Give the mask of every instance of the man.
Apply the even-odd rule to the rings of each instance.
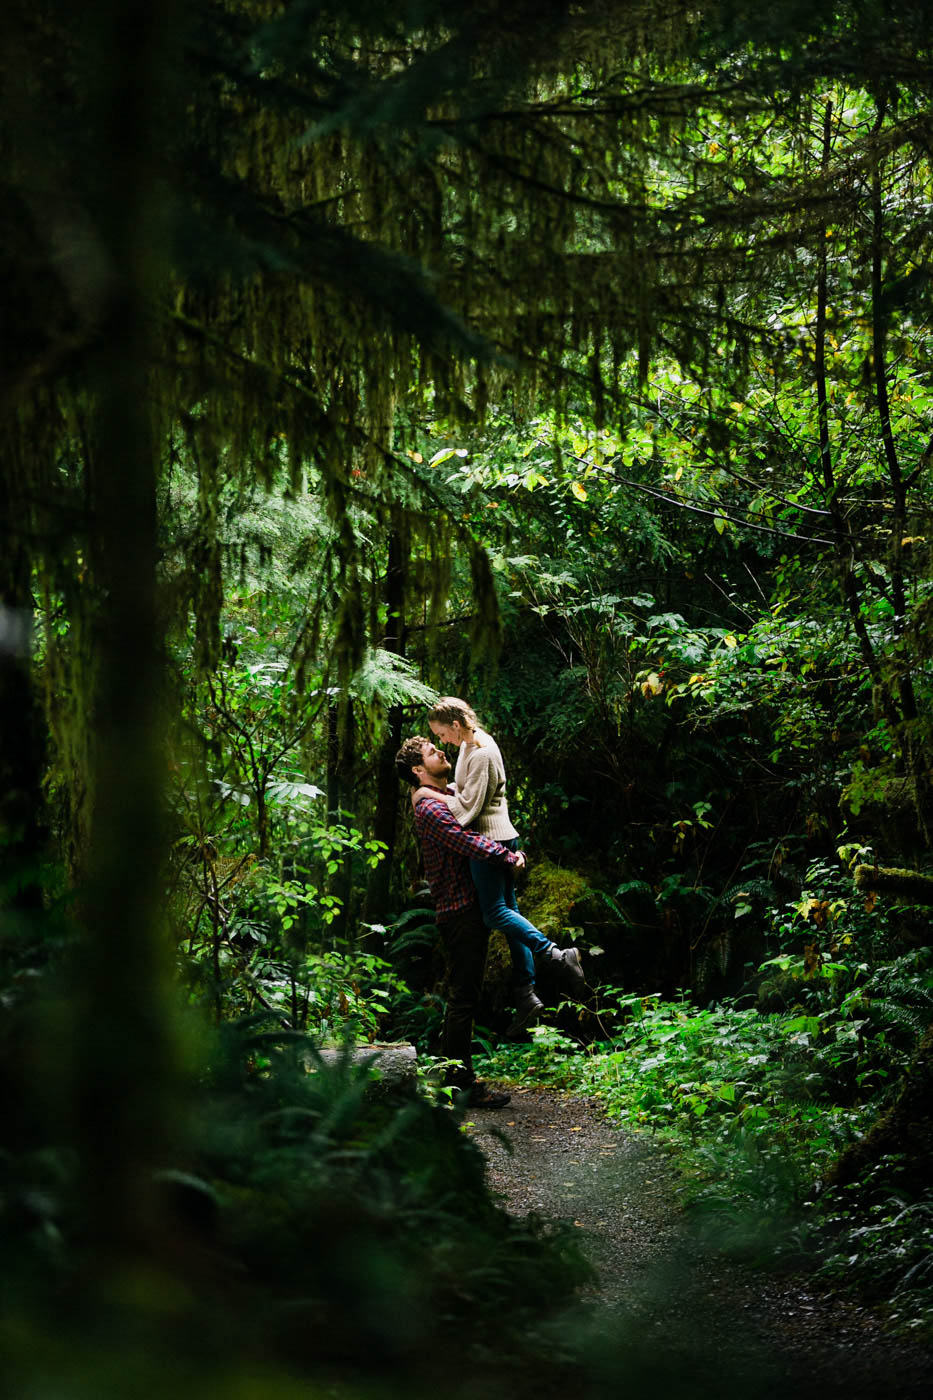
[[[439,794],[446,792],[452,768],[445,754],[426,737],[416,736],[405,741],[395,758],[398,775],[413,788],[433,788],[439,796],[426,795],[415,808],[415,825],[421,847],[426,878],[435,903],[435,915],[444,946],[448,977],[448,999],[443,1046],[446,1058],[462,1062],[463,1067],[450,1073],[458,1100],[476,1108],[502,1108],[511,1096],[491,1089],[475,1078],[471,1051],[474,1016],[481,992],[490,930],[484,925],[469,868],[469,859],[489,860],[523,869],[525,855],[460,826]]]

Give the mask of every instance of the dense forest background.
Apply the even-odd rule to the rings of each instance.
[[[579,1275],[572,1249],[498,1213],[451,1115],[431,1101],[368,1097],[366,1070],[314,1060],[315,1045],[405,1039],[437,1054],[443,970],[394,755],[440,691],[466,697],[499,740],[530,867],[523,908],[583,953],[593,996],[584,1008],[557,1005],[529,1045],[508,1049],[504,958],[494,943],[480,1038],[494,1070],[587,1085],[630,1120],[683,1133],[695,1174],[726,1203],[742,1150],[741,1190],[774,1203],[778,1159],[798,1164],[778,1214],[821,1186],[831,1194],[820,1257],[853,1260],[874,1229],[865,1279],[913,1321],[929,1316],[932,978],[927,880],[933,831],[933,669],[931,308],[933,19],[927,3],[467,4],[233,0],[16,4],[0,16],[0,273],[4,289],[0,376],[6,426],[0,450],[0,945],[4,1351],[24,1377],[37,1354],[68,1395],[155,1383],[167,1347],[186,1387],[255,1367],[265,1396],[291,1393],[295,1373],[337,1386],[435,1388],[454,1360],[515,1394],[541,1371],[505,1375],[469,1348],[477,1318],[563,1302]]]

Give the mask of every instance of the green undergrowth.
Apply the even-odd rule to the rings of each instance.
[[[548,1384],[574,1362],[552,1329],[588,1270],[570,1233],[508,1216],[489,1195],[480,1149],[461,1131],[461,1117],[419,1091],[384,1086],[365,1057],[321,1058],[308,1038],[282,1029],[268,1015],[227,1023],[205,1040],[176,1155],[155,1172],[139,1198],[147,1202],[140,1239],[111,1258],[99,1245],[100,1221],[86,1216],[79,1158],[70,1142],[33,1122],[18,1124],[19,1147],[0,1152],[0,1251],[5,1259],[0,1294],[0,1367],[16,1396],[163,1395],[190,1396],[210,1390],[246,1397],[324,1395],[343,1400],[466,1394],[468,1377],[489,1397],[550,1394]],[[508,1349],[495,1344],[505,1329]]]
[[[652,1133],[660,1141],[677,1147],[685,1198],[696,1204],[716,1199],[716,1186],[728,1181],[731,1213],[753,1208],[760,1220],[763,1205],[769,1216],[803,1200],[821,1166],[827,1166],[864,1119],[861,1109],[829,1104],[820,1092],[820,1075],[813,1065],[813,1032],[802,1017],[764,1017],[753,1010],[722,1007],[700,1009],[683,1002],[622,998],[627,1018],[613,1038],[582,1046],[567,1034],[547,1026],[534,1027],[529,1046],[500,1047],[487,1062],[486,1070],[517,1081],[542,1083],[597,1097],[609,1116]]]
[[[897,1162],[889,1158],[874,1166],[874,1181],[862,1179],[844,1190],[822,1191],[820,1182],[848,1143],[865,1133],[887,1102],[915,1044],[902,1016],[886,1016],[883,992],[902,981],[909,970],[920,999],[929,981],[929,970],[915,959],[875,971],[870,988],[866,981],[808,996],[806,987],[795,1005],[783,1013],[764,1014],[756,1008],[727,1003],[702,1009],[687,1002],[602,992],[599,1018],[605,1037],[588,1045],[549,1025],[533,1027],[530,1043],[491,1050],[483,1073],[517,1083],[544,1085],[596,1098],[611,1119],[650,1135],[667,1151],[677,1169],[678,1190],[693,1222],[707,1239],[762,1264],[815,1267],[836,1286],[895,1301],[887,1308],[893,1320],[904,1327],[928,1327],[933,1290],[933,1196],[898,1189]]]

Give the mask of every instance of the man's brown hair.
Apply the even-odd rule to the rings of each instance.
[[[424,761],[423,749],[429,740],[423,736],[413,736],[405,740],[395,758],[396,768],[400,778],[411,786],[416,787],[420,785],[420,781],[413,772],[414,766],[422,766]]]

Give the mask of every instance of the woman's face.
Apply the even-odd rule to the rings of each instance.
[[[430,721],[430,728],[434,735],[443,743],[449,743],[459,746],[465,737],[460,722],[456,720],[449,724],[445,724],[438,721]]]

